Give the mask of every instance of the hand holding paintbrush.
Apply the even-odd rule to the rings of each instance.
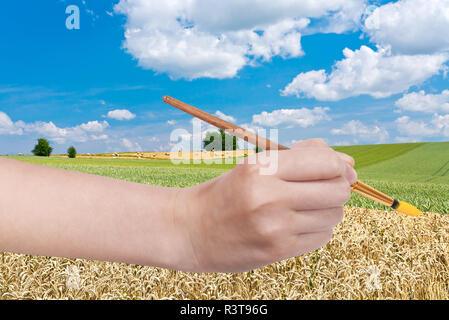
[[[343,219],[343,206],[350,198],[350,188],[384,204],[396,206],[393,199],[359,182],[350,157],[336,152],[319,139],[304,141],[288,149],[169,97],[165,97],[165,101],[208,122],[231,132],[252,143],[266,149],[284,150],[280,152],[264,152],[247,157],[232,170],[212,180],[187,188],[166,188],[139,184],[76,172],[30,164],[0,157],[0,250],[13,252],[40,255],[84,258],[149,265],[193,272],[230,272],[245,271],[318,249],[332,239],[333,229]],[[273,163],[276,170],[271,174],[260,174],[261,170]],[[413,214],[415,209],[400,202],[398,209]],[[36,200],[53,205],[49,206],[35,206]]]
[[[163,101],[210,124],[211,124],[249,142],[266,150],[287,150],[288,148],[259,136],[256,134],[216,117],[194,107],[168,96],[164,96]],[[418,216],[422,214],[418,209],[407,203],[395,199],[367,185],[360,181],[357,181],[351,185],[351,190],[363,196],[387,206],[389,206],[398,211],[411,216]]]

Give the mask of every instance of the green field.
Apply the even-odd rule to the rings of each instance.
[[[429,211],[445,213],[449,213],[449,141],[439,143],[419,143],[364,146],[339,147],[334,149],[352,155],[356,160],[356,168],[359,175],[359,179],[394,197],[414,204],[424,211]],[[382,207],[358,195],[353,195],[350,205],[369,208],[380,208]]]
[[[336,150],[347,153],[355,158],[359,179],[396,198],[413,204],[423,211],[428,211],[444,213],[449,213],[449,141],[440,143],[420,143],[335,147]],[[39,157],[11,157],[19,160],[72,170],[154,185],[184,187],[194,185],[215,177],[233,168],[233,165],[173,165],[170,161],[164,160],[89,159],[40,158]],[[353,193],[352,197],[348,205],[367,208],[381,209],[386,207]]]

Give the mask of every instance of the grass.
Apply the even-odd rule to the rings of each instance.
[[[406,143],[402,144],[371,145],[354,146],[350,146],[334,147],[335,150],[351,155],[356,161],[355,168],[356,170],[375,164],[391,159],[399,157],[411,151],[424,145],[424,143]]]
[[[338,151],[344,152],[354,157],[356,161],[356,167],[360,180],[397,199],[412,203],[423,211],[445,213],[449,213],[449,147],[449,142],[441,143],[417,143],[336,147]],[[11,157],[21,160],[34,163],[111,177],[141,183],[164,186],[186,187],[200,183],[215,177],[233,168],[233,164],[222,165],[186,164],[174,165],[168,160],[98,159],[39,158],[35,157]],[[384,210],[384,206],[354,193],[347,206]]]
[[[395,198],[412,203],[423,211],[428,211],[444,213],[449,213],[449,157],[449,142],[435,143],[399,144],[390,145],[339,147],[337,151],[346,152],[355,158],[359,179],[386,193]],[[382,209],[381,205],[355,194],[347,205],[375,209]]]

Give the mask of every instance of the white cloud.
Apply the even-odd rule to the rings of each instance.
[[[121,0],[114,8],[115,12],[127,15],[124,48],[138,60],[140,66],[162,73],[167,73],[173,78],[183,78],[192,79],[204,77],[220,79],[234,77],[240,69],[257,61],[266,61],[275,56],[286,58],[302,56],[303,52],[301,46],[301,32],[309,23],[309,18],[328,18],[338,22],[340,31],[334,28],[334,32],[343,32],[357,23],[364,6],[364,0],[305,0],[301,1],[281,0],[275,2],[266,0],[250,0],[246,1],[234,0],[225,1],[213,0],[176,0],[170,1],[148,0]]]
[[[403,137],[399,136],[395,138],[395,141],[401,143],[415,143],[420,141],[420,139],[415,137]]]
[[[443,136],[448,137],[449,137],[449,114],[445,114],[447,115],[434,115],[432,122],[435,126],[441,133]]]
[[[409,116],[405,116],[398,118],[395,122],[400,133],[410,136],[434,136],[437,132],[436,128],[430,125],[432,123],[421,121],[415,121],[411,120]]]
[[[345,124],[342,128],[336,129],[332,129],[331,132],[334,135],[352,136],[355,144],[360,141],[381,143],[386,141],[389,136],[388,131],[384,128],[376,125],[370,126],[365,125],[361,121],[357,120],[351,120]]]
[[[175,125],[176,123],[176,121],[174,120],[168,120],[167,123],[169,125]]]
[[[408,94],[404,94],[403,97],[396,101],[395,104],[399,109],[401,111],[428,112],[428,113],[441,112],[449,112],[449,90],[445,90],[440,93],[442,94],[427,94],[422,90],[418,92],[413,92]]]
[[[80,125],[81,129],[82,129],[87,132],[101,132],[105,130],[105,129],[109,127],[109,123],[106,121],[100,122],[96,120],[97,121],[90,121],[84,124],[82,124]]]
[[[444,69],[444,64],[449,58],[447,54],[423,55],[391,55],[390,50],[379,48],[377,52],[366,46],[362,46],[359,50],[353,51],[347,48],[343,50],[345,58],[336,63],[330,74],[326,74],[326,70],[311,71],[299,74],[292,82],[288,84],[282,92],[283,95],[291,95],[311,97],[318,100],[333,101],[364,94],[370,95],[376,98],[384,98],[404,91],[414,85],[418,85],[433,75],[437,74]]]
[[[135,118],[137,116],[128,110],[124,109],[116,109],[118,110],[109,111],[106,117],[109,118],[121,121],[124,120],[130,120]]]
[[[9,116],[5,113],[0,111],[0,135],[19,135],[23,134],[23,129],[19,127],[18,126],[17,124],[13,123],[13,122]]]
[[[266,138],[270,132],[266,128],[256,125],[253,123],[245,123],[240,125],[238,125],[242,128],[251,132],[255,133],[260,136]],[[252,143],[251,146],[253,146]],[[245,141],[244,143],[246,143]]]
[[[448,35],[449,25],[449,0],[400,0],[400,1],[389,3],[379,7],[372,11],[365,21],[364,30],[370,37],[372,41],[385,46],[391,45],[393,52],[409,54],[429,54],[449,50],[449,39]]]
[[[215,114],[218,117],[224,120],[229,122],[234,123],[237,121],[233,116],[227,115],[218,110],[217,110]]]
[[[93,139],[91,140],[105,140],[109,139],[109,136],[105,134],[101,135],[93,135],[89,136]]]
[[[412,120],[407,116],[399,117],[395,122],[400,133],[406,135],[410,137],[429,137],[440,136],[449,137],[449,114],[443,115],[434,114],[434,115],[431,121],[416,121]]]
[[[299,109],[283,109],[275,110],[269,113],[265,111],[259,114],[253,115],[253,124],[271,127],[277,126],[281,124],[285,124],[298,125],[304,128],[314,125],[321,121],[327,121],[331,119],[327,114],[328,108],[316,107],[312,109],[303,108]]]
[[[341,141],[337,141],[332,144],[334,146],[347,146],[351,145],[351,142],[346,140],[339,140]]]
[[[123,146],[128,150],[126,151],[134,152],[132,151],[141,152],[142,150],[142,149],[138,142],[133,142],[126,138],[123,138],[120,140],[122,145]]]
[[[90,139],[98,140],[96,135],[89,136],[89,133],[100,133],[110,126],[106,121],[100,122],[96,121],[92,121],[72,127],[61,128],[56,126],[52,121],[46,122],[39,121],[32,123],[26,123],[20,120],[15,122],[13,122],[7,114],[3,112],[0,112],[0,135],[4,134],[13,135],[34,134],[38,134],[47,138],[59,144],[65,143],[67,141],[84,142]]]
[[[194,128],[200,128],[202,138],[204,138],[208,132],[217,132],[219,129],[217,127],[210,124],[197,118],[191,118],[190,122]],[[218,110],[215,113],[216,116],[224,120],[232,123],[236,123],[237,120],[232,116],[228,115],[225,114]]]

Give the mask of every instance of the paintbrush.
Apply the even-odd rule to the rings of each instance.
[[[248,130],[242,128],[194,107],[178,100],[168,96],[164,96],[163,101],[168,104],[225,131],[265,150],[287,150],[288,148],[260,136]],[[365,197],[390,207],[398,211],[411,216],[418,216],[422,214],[422,212],[413,206],[405,202],[397,200],[360,181],[357,181],[351,185],[351,190]]]

